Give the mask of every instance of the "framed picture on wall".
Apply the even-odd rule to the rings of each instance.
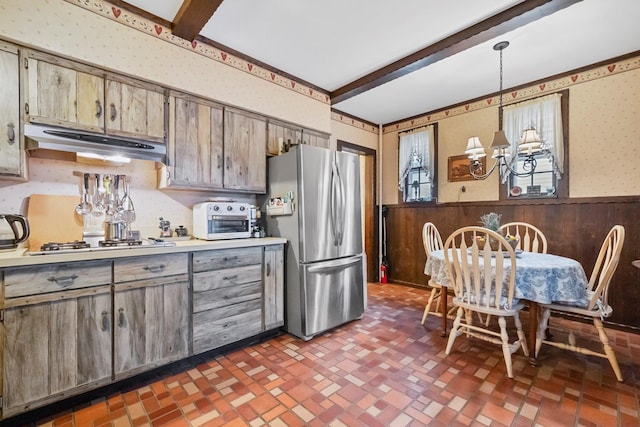
[[[467,155],[460,155],[456,156],[450,156],[448,159],[448,182],[465,181],[474,180],[474,179],[469,170],[470,160]],[[483,172],[486,172],[486,157],[481,157],[479,160]]]

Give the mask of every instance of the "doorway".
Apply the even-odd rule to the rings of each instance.
[[[357,154],[360,158],[361,180],[362,215],[364,246],[367,262],[367,278],[368,282],[372,282],[379,281],[378,256],[378,236],[377,232],[378,226],[378,217],[376,209],[377,205],[376,194],[376,151],[372,149],[360,146],[341,140],[337,140],[337,150]]]

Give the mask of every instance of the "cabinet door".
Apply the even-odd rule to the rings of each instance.
[[[290,146],[300,144],[302,139],[302,129],[294,126],[272,120],[270,120],[268,124],[267,155],[276,155],[280,154],[280,149],[285,149]]]
[[[305,144],[323,148],[329,148],[330,144],[330,139],[328,135],[308,130],[303,130],[302,137],[302,143]]]
[[[106,91],[106,123],[107,133],[152,140],[158,142],[164,142],[165,137],[164,126],[165,96],[161,87],[148,87],[144,85],[131,82],[125,82],[108,79]]]
[[[56,58],[31,54],[27,61],[28,120],[35,123],[43,123],[98,132],[102,132],[104,128],[103,102],[104,98],[104,80],[97,70],[74,68],[73,64]]]
[[[109,287],[94,288],[88,295],[69,296],[35,304],[5,308],[4,330],[4,399],[3,416],[9,416],[45,404],[71,394],[99,386],[111,381],[111,295]]]
[[[170,166],[173,172],[169,177],[170,181],[169,187],[178,186],[185,188],[214,189],[223,188],[223,107],[204,101],[185,97],[172,97],[170,104],[170,133],[168,150]]]
[[[265,246],[263,274],[264,292],[264,331],[268,330],[284,325],[284,257],[282,245]]]
[[[0,179],[4,177],[26,177],[24,166],[24,159],[21,147],[19,113],[19,61],[17,48],[4,44],[0,41]]]
[[[114,297],[114,367],[116,379],[129,376],[188,356],[189,330],[189,283],[187,275],[183,275],[117,285]]]
[[[225,156],[224,185],[225,189],[244,190],[260,193],[264,193],[266,189],[266,122],[265,118],[234,110],[225,109],[224,122],[224,148]]]

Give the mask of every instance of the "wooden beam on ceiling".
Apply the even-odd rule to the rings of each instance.
[[[519,4],[431,45],[375,71],[331,92],[331,104],[336,104],[388,82],[401,77],[489,40],[554,13],[583,0],[526,0]]]
[[[193,41],[215,12],[223,0],[184,0],[172,24],[172,32],[173,34],[186,40]]]

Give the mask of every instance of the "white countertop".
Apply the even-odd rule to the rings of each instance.
[[[161,254],[235,248],[282,244],[288,241],[283,238],[267,237],[263,238],[234,239],[209,241],[197,239],[182,241],[177,241],[175,246],[155,246],[151,245],[135,246],[110,250],[82,251],[59,254],[33,255],[26,254],[26,247],[11,251],[0,252],[0,268],[4,267],[38,265],[42,264],[116,258]]]

